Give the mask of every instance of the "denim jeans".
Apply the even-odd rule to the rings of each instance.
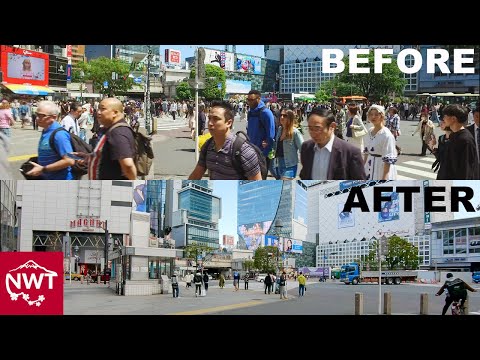
[[[175,285],[176,284],[172,284],[173,296],[174,298],[179,296],[179,288],[178,283]]]
[[[79,136],[80,138],[86,142],[87,142],[86,129],[80,129]]]
[[[305,285],[301,285],[300,283],[299,288],[299,296],[304,296],[304,293]]]
[[[9,128],[0,128],[0,132],[1,132],[6,135],[7,138],[10,138],[11,136],[11,129]]]
[[[280,158],[275,158],[271,163],[271,169],[270,169],[273,176],[278,180],[279,180],[283,177],[290,178],[295,178],[297,173],[297,165],[290,167],[286,167],[285,163],[285,159],[282,157],[278,157]]]

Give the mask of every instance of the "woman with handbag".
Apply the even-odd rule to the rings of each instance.
[[[11,136],[11,131],[10,126],[14,126],[15,122],[13,116],[12,111],[11,111],[9,102],[6,100],[2,100],[1,104],[0,105],[0,132],[1,132],[6,135],[6,137],[10,138]]]
[[[280,112],[280,125],[277,132],[273,148],[275,155],[274,159],[271,162],[271,174],[278,180],[291,180],[296,177],[299,159],[298,155],[304,140],[302,135],[298,129],[294,127],[295,119],[295,112],[287,108],[282,108]]]
[[[345,141],[352,143],[357,146],[362,150],[363,148],[363,137],[367,134],[367,130],[358,112],[358,106],[354,103],[348,103],[348,111],[346,115],[347,120],[346,127],[346,132],[344,135]]]

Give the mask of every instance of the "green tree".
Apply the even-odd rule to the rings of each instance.
[[[254,267],[262,272],[275,272],[276,268],[276,264],[278,252],[278,248],[273,246],[264,246],[266,247],[261,247],[255,250],[254,259]]]
[[[348,96],[353,95],[362,95],[360,88],[356,84],[350,83],[341,82],[338,76],[333,79],[322,83],[319,90],[323,90],[330,98],[334,97],[334,92],[336,97]]]
[[[396,95],[403,95],[403,90],[406,83],[403,74],[398,68],[396,59],[392,59],[391,64],[383,64],[382,73],[374,73],[374,56],[372,51],[369,55],[359,55],[359,58],[364,57],[362,58],[368,57],[368,63],[358,65],[359,68],[370,67],[370,73],[364,74],[354,74],[349,72],[349,59],[345,59],[345,69],[342,73],[338,75],[338,80],[342,83],[347,83],[358,87],[360,93],[354,95],[362,95],[370,99],[376,100],[389,95],[391,93],[395,92]]]
[[[417,269],[419,264],[418,253],[418,249],[413,245],[406,240],[397,236],[391,236],[388,240],[388,251],[386,257],[386,263],[389,270],[394,270],[402,268],[405,269]]]
[[[177,98],[180,100],[191,100],[194,95],[192,94],[192,90],[187,82],[183,81],[177,86],[176,90]]]
[[[127,62],[117,59],[109,59],[105,57],[102,57],[92,60],[87,63],[81,62],[76,65],[72,72],[72,81],[81,81],[79,74],[82,69],[84,73],[83,81],[91,80],[93,83],[94,91],[113,96],[117,93],[125,92],[131,89],[134,83],[132,78],[129,77],[130,70],[130,66]],[[118,77],[116,80],[112,80],[112,72],[118,73]],[[103,84],[106,80],[108,83],[108,88],[104,89]]]
[[[222,68],[209,64],[205,64],[205,74],[206,78],[202,79],[205,83],[205,89],[199,91],[199,95],[204,97],[207,100],[221,100],[225,97],[226,89],[226,76],[225,72]],[[190,79],[195,79],[195,73],[196,69],[192,68],[190,75]],[[217,88],[219,83],[221,84],[221,89]]]
[[[331,95],[327,93],[324,89],[320,88],[315,94],[316,101],[317,101],[320,103],[326,103],[330,101],[332,97]]]
[[[184,257],[188,259],[194,260],[197,264],[198,255],[202,256],[202,260],[204,260],[216,250],[214,248],[207,245],[193,243],[188,245],[184,248]]]
[[[251,270],[255,269],[254,261],[252,260],[245,260],[243,263],[243,270],[247,271],[251,271]]]

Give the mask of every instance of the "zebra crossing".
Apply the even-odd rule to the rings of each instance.
[[[163,118],[159,118],[157,121],[157,131],[168,131],[183,128],[188,127],[187,119],[183,118],[177,117],[175,121],[173,121],[173,117],[169,116],[167,116]],[[139,118],[140,127],[145,127],[145,119],[143,118]]]
[[[410,160],[400,163],[396,163],[397,175],[397,179],[400,180],[429,179],[436,180],[437,174],[430,168],[435,161],[435,157],[424,156],[419,158],[415,160]]]

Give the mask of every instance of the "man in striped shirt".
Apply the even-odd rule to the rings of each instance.
[[[232,107],[228,102],[222,101],[214,101],[211,105],[207,123],[209,131],[212,136],[212,140],[207,141],[202,147],[198,163],[193,171],[189,176],[189,180],[198,180],[202,178],[208,168],[211,180],[237,180],[241,179],[256,180],[262,180],[258,155],[252,146],[245,142],[241,146],[239,156],[241,171],[236,169],[233,163],[233,146],[236,136],[231,131],[234,119],[234,112]]]

